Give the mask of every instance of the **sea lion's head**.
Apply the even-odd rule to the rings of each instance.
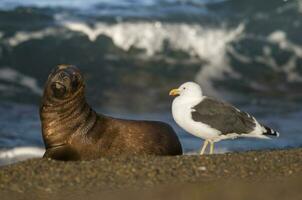
[[[40,108],[40,116],[42,124],[42,132],[45,145],[47,149],[54,148],[62,148],[68,143],[69,137],[77,131],[81,131],[87,126],[79,127],[79,119],[86,121],[85,115],[92,110],[86,109],[88,106],[85,101],[84,88],[84,79],[79,69],[72,65],[59,65],[53,69],[49,76],[45,85],[44,92]],[[65,151],[66,147],[64,147]]]
[[[54,68],[49,76],[45,87],[44,96],[46,95],[49,98],[53,100],[62,100],[69,99],[76,95],[78,92],[83,90],[84,88],[84,81],[80,71],[78,68],[72,65],[58,65],[58,66]]]

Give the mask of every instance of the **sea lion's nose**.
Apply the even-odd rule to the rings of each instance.
[[[52,85],[53,88],[60,89],[64,87],[64,85],[62,83],[58,82],[54,82]]]
[[[51,84],[52,91],[54,92],[54,96],[58,97],[62,97],[66,92],[66,88],[63,83],[59,82],[55,82]]]

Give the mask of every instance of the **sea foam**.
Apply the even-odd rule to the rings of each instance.
[[[32,158],[37,158],[42,157],[46,149],[37,147],[33,147],[27,146],[29,147],[16,147],[11,149],[5,150],[0,150],[0,165],[5,165],[10,164],[21,161],[26,160]]]

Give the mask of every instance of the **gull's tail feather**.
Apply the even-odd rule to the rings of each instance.
[[[270,136],[279,137],[280,134],[276,131],[266,126],[263,126],[263,128],[264,128],[266,132],[263,133],[263,135]]]

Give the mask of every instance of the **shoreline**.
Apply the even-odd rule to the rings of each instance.
[[[0,193],[13,194],[31,194],[32,190],[35,193],[55,194],[67,191],[81,191],[104,192],[110,190],[118,190],[148,188],[156,187],[160,185],[199,184],[235,180],[253,182],[262,181],[285,180],[298,176],[302,177],[302,147],[297,149],[281,150],[257,151],[200,156],[194,155],[189,155],[170,157],[142,156],[116,156],[103,158],[93,161],[76,161],[66,162],[42,159],[34,159],[25,161],[7,166],[0,167]]]

